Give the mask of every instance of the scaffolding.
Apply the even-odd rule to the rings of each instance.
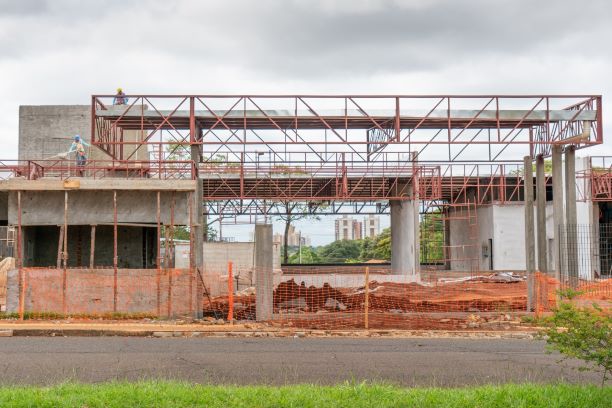
[[[91,101],[91,143],[109,156],[109,160],[90,160],[79,166],[68,160],[1,161],[0,177],[33,180],[48,178],[69,180],[75,177],[97,179],[110,178],[195,181],[196,188],[190,193],[188,230],[190,235],[189,285],[194,285],[198,279],[193,251],[195,202],[204,206],[202,214],[237,223],[240,216],[251,220],[285,214],[287,202],[298,203],[311,214],[387,214],[390,200],[419,200],[422,220],[433,219],[428,230],[420,230],[421,237],[435,237],[442,251],[421,253],[421,258],[451,269],[454,262],[471,277],[480,270],[493,268],[481,264],[482,255],[492,250],[479,241],[479,208],[524,200],[523,157],[549,156],[554,146],[571,145],[579,149],[603,143],[602,102],[600,95],[138,95],[129,95],[129,105],[112,106],[113,95],[93,95]],[[592,164],[582,175],[593,200],[610,200],[612,189],[610,162],[600,165]],[[60,233],[57,270],[61,274],[62,311],[66,312],[67,274],[66,231]],[[117,264],[117,206],[115,194],[113,230],[113,311],[117,311],[119,297],[118,280],[123,273]],[[158,293],[164,280],[173,287],[172,267],[158,247],[155,278]],[[155,314],[172,316],[172,288],[165,303],[157,294]],[[40,273],[23,268],[21,244],[16,247],[22,289],[27,287],[27,273]],[[451,241],[448,225],[453,222],[464,226],[462,242]],[[171,254],[174,219],[164,229],[167,256]],[[162,243],[159,190],[157,194],[157,242]],[[21,191],[17,191],[17,214],[21,216]],[[22,241],[21,218],[16,229],[18,243]],[[145,152],[146,160],[136,159],[137,152]],[[545,179],[545,190],[551,182],[550,175]],[[189,311],[197,306],[189,299]],[[22,316],[25,304],[19,304]],[[190,196],[197,192],[197,201]]]

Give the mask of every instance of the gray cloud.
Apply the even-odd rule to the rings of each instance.
[[[4,16],[28,16],[42,14],[48,12],[48,4],[47,0],[24,0],[20,1],[12,0],[0,0],[0,18]]]
[[[221,93],[331,93],[604,93],[605,111],[610,111],[607,96],[612,87],[606,78],[612,67],[612,56],[605,47],[605,41],[612,36],[612,3],[608,1],[457,0],[247,0],[225,1],[110,0],[90,1],[68,0],[0,0],[0,94],[12,96],[0,101],[0,111],[17,114],[18,104],[67,103],[88,103],[91,93],[111,92],[120,84],[129,92],[152,93],[202,92]],[[0,118],[0,141],[6,146],[16,146],[16,120]]]
[[[439,69],[467,59],[496,58],[502,63],[512,63],[512,58],[521,57],[544,58],[550,54],[585,55],[595,59],[604,55],[597,40],[612,36],[608,22],[612,16],[612,5],[604,0],[578,3],[574,1],[528,1],[506,0],[492,2],[487,0],[450,1],[258,1],[208,2],[186,1],[116,1],[82,2],[62,0],[49,3],[38,1],[20,1],[23,15],[34,15],[19,22],[24,36],[15,36],[15,30],[0,30],[0,54],[7,58],[16,58],[65,50],[78,51],[96,47],[101,55],[123,57],[129,53],[144,52],[210,64],[228,64],[268,76],[290,78],[310,78],[352,75],[369,75],[379,72],[400,72]],[[591,38],[588,33],[596,33],[598,38]]]

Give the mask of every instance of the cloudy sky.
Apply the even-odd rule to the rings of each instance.
[[[449,94],[473,93],[602,94],[604,98],[604,123],[610,123],[612,80],[612,2],[608,0],[463,0],[260,0],[256,1],[156,0],[0,0],[0,159],[17,158],[18,106],[24,104],[87,104],[92,93],[111,93],[120,85],[129,93],[151,94],[178,93],[310,93]],[[608,145],[592,149],[591,153],[612,153]],[[612,126],[606,124],[603,134],[611,135]]]

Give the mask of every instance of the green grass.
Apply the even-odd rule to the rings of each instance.
[[[308,385],[286,386],[282,387],[252,386],[247,387],[194,385],[189,383],[147,381],[134,383],[109,383],[93,385],[75,384],[70,383],[46,388],[32,387],[10,387],[0,388],[0,406],[7,407],[189,407],[197,406],[214,407],[414,407],[571,407],[595,408],[612,406],[612,387],[562,385],[510,385],[452,389],[434,388],[428,389],[420,388],[412,389],[386,385],[348,384],[328,387]]]

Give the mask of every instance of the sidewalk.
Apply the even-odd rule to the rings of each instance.
[[[62,336],[78,336],[82,337],[105,336],[167,337],[321,337],[372,337],[417,338],[518,338],[529,339],[535,337],[538,328],[526,327],[516,328],[510,331],[464,330],[460,331],[438,330],[372,330],[356,329],[334,330],[317,330],[290,328],[281,328],[259,323],[223,324],[188,324],[121,322],[27,322],[0,322],[0,337],[25,336],[47,336],[51,337]]]

